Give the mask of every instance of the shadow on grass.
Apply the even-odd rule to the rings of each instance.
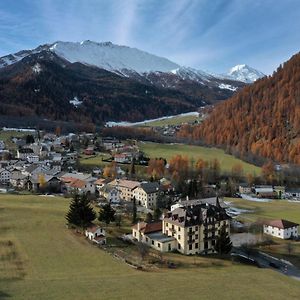
[[[0,290],[0,299],[2,300],[7,299],[13,297],[11,295],[7,293]]]

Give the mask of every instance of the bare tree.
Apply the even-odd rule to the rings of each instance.
[[[149,252],[149,246],[141,242],[140,241],[137,245],[137,248],[142,260],[143,261],[148,254]]]

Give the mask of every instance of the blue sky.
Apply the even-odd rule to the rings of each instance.
[[[21,50],[33,48],[44,43],[51,43],[58,40],[69,41],[80,41],[88,39],[96,41],[109,41],[138,48],[170,59],[182,65],[219,73],[227,71],[233,65],[245,63],[268,74],[272,72],[281,63],[300,50],[300,0],[13,0],[0,0],[0,56]]]

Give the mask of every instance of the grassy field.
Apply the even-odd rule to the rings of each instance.
[[[93,167],[102,167],[107,165],[109,163],[101,160],[103,159],[107,159],[111,157],[108,153],[99,153],[96,155],[91,156],[83,155],[81,156],[80,160],[80,164],[84,165],[82,166]]]
[[[12,137],[15,137],[19,138],[24,136],[28,134],[32,134],[32,132],[28,132],[10,131],[6,131],[0,130],[0,140],[3,140],[8,148],[16,148],[16,146],[11,140]]]
[[[75,235],[72,231],[66,229],[64,217],[70,200],[62,198],[32,196],[0,195],[0,241],[1,245],[0,274],[0,299],[7,299],[104,299],[147,299],[151,298],[162,299],[268,299],[299,299],[300,287],[299,282],[272,271],[227,262],[226,264],[209,264],[210,258],[196,257],[195,261],[199,260],[207,262],[206,266],[194,268],[180,268],[175,270],[163,269],[149,272],[137,271],[90,244],[83,238]]]
[[[294,202],[289,202],[285,200],[274,200],[270,202],[261,202],[249,201],[238,198],[227,198],[227,200],[232,202],[235,207],[251,210],[254,212],[248,214],[244,214],[240,217],[246,220],[256,221],[258,219],[286,219],[300,224],[300,203]]]
[[[148,156],[153,157],[162,157],[168,159],[175,155],[180,154],[188,157],[196,162],[200,158],[208,161],[216,158],[220,161],[222,170],[226,171],[230,171],[235,164],[240,163],[243,167],[245,173],[258,174],[260,173],[260,168],[250,164],[242,161],[232,156],[227,154],[221,149],[197,146],[181,144],[160,144],[148,142],[140,142],[139,146]]]
[[[254,222],[258,220],[269,219],[284,219],[295,222],[300,224],[300,203],[290,202],[283,200],[275,200],[271,202],[258,202],[250,201],[239,199],[228,198],[227,200],[232,202],[234,206],[239,208],[251,210],[252,213],[243,214],[238,217],[241,221],[248,222]],[[260,247],[260,249],[277,257],[289,260],[299,268],[300,268],[300,243],[296,241],[284,240],[276,238],[272,238],[274,244]],[[288,244],[289,244],[292,250],[289,253]]]
[[[149,122],[146,123],[142,125],[137,125],[137,127],[161,127],[169,125],[180,125],[184,123],[192,123],[196,121],[201,121],[202,119],[197,116],[193,115],[190,115],[186,116],[175,116],[171,118],[168,118],[160,120]]]

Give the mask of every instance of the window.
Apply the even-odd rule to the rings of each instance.
[[[168,244],[168,251],[171,251],[171,244]]]
[[[195,231],[198,231],[198,226],[196,226],[195,229]]]
[[[178,235],[178,239],[180,239],[180,237],[182,236]]]
[[[152,245],[154,245],[154,240],[152,240]]]
[[[196,249],[200,246],[199,245],[198,243],[195,243],[195,247]]]
[[[146,242],[148,242],[148,238],[146,236]]]
[[[160,248],[160,243],[156,244],[158,245],[158,248]]]
[[[178,231],[181,231],[181,229],[182,228],[178,227]]]
[[[181,249],[181,245],[179,243],[178,245],[178,249]]]
[[[197,238],[199,237],[197,233],[195,236],[195,239],[199,239]]]
[[[189,245],[189,250],[192,250],[192,244]]]

